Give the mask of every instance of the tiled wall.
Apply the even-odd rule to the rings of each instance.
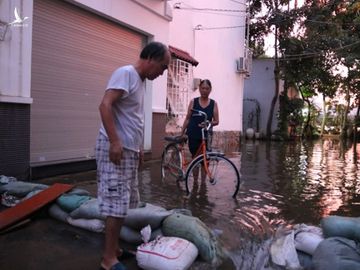
[[[151,157],[148,156],[150,155],[145,155],[145,160],[150,159],[160,159],[165,143],[164,139],[163,139],[166,135],[165,131],[166,119],[166,114],[164,113],[153,113],[152,132],[152,142]]]
[[[214,131],[213,135],[212,144],[213,149],[217,149],[221,151],[226,153],[229,152],[235,152],[239,151],[240,147],[241,139],[241,132],[239,131]]]
[[[0,103],[0,175],[12,176],[15,177],[19,180],[28,180],[30,176],[30,105],[25,104],[7,103]]]
[[[147,153],[145,156],[145,160],[154,159],[152,160],[160,159],[165,143],[164,136],[169,135],[174,135],[172,134],[166,134],[165,129],[167,119],[166,118],[166,114],[162,113],[153,113],[152,139],[152,146],[151,153]],[[228,152],[239,151],[240,147],[241,139],[241,132],[237,131],[214,131],[212,145],[214,149],[217,149],[223,152]]]

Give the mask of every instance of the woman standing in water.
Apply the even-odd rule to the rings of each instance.
[[[195,156],[198,149],[201,143],[202,136],[201,135],[201,129],[203,125],[204,117],[199,115],[195,112],[192,111],[192,109],[199,110],[207,114],[207,118],[211,123],[213,127],[219,124],[219,114],[217,102],[209,98],[212,89],[211,80],[205,79],[201,80],[199,85],[200,97],[194,98],[190,103],[188,107],[187,115],[182,128],[182,134],[186,134],[188,137],[188,141],[189,149],[193,157]],[[210,134],[206,134],[207,138],[211,137],[212,130],[208,130]],[[208,142],[208,147],[211,147],[209,140]]]

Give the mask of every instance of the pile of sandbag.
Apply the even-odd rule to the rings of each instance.
[[[19,181],[15,178],[2,175],[0,175],[0,188],[1,204],[8,207],[12,207],[21,201],[28,198],[27,195],[32,192],[41,191],[49,187],[47,185],[31,183]]]
[[[271,260],[275,265],[283,267],[285,269],[295,270],[302,269],[307,267],[304,262],[307,264],[319,244],[323,239],[324,240],[321,228],[315,226],[311,226],[303,224],[297,224],[289,228],[285,228],[281,227],[277,230],[273,240],[270,246],[270,256]]]
[[[1,204],[8,207],[11,207],[22,201],[27,199],[44,190],[50,186],[44,184],[34,183],[19,181],[15,178],[2,175],[0,175],[0,190]],[[75,188],[64,195],[60,196],[69,196],[78,195],[87,196],[87,198],[90,198],[88,191],[81,189]]]
[[[329,216],[322,219],[320,227],[310,226],[303,224],[294,225],[291,229],[285,228],[281,228],[277,231],[270,248],[270,255],[272,263],[285,269],[295,270],[300,269],[323,270],[345,270],[360,269],[360,248],[359,244],[360,238],[360,218],[356,218],[335,216]]]
[[[91,198],[85,201],[78,206],[71,209],[69,205],[68,201],[77,202],[82,198],[78,197],[75,201],[74,196],[70,195],[71,196],[63,196],[58,199],[56,203],[50,207],[49,212],[50,216],[81,228],[97,232],[103,232],[105,225],[104,223],[105,217],[101,215],[97,198]],[[162,235],[161,226],[163,219],[175,211],[175,210],[169,211],[161,207],[153,205],[149,203],[141,203],[140,207],[133,209],[129,209],[128,214],[125,219],[121,230],[119,234],[119,237],[126,242],[138,245],[142,243],[140,230],[147,225],[151,225],[152,232],[151,239],[155,239],[156,235]],[[77,203],[74,204],[75,207]]]
[[[141,203],[138,208],[133,209],[129,209],[128,214],[124,220],[124,225],[119,233],[119,237],[126,242],[139,245],[137,259],[142,268],[147,270],[156,269],[187,269],[193,262],[199,254],[201,259],[214,265],[218,265],[227,255],[218,241],[214,233],[202,222],[197,218],[192,216],[190,211],[183,209],[177,209],[167,210],[161,207],[153,205],[149,203]],[[69,192],[60,196],[55,202],[51,204],[48,211],[50,216],[56,219],[77,227],[96,232],[103,232],[105,228],[105,217],[101,215],[97,198],[91,197],[88,191],[80,189],[74,189]],[[31,197],[49,187],[47,185],[16,181],[16,179],[0,177],[0,194],[2,198],[11,196],[12,203],[5,206],[13,206],[20,201]],[[145,227],[150,228],[150,235],[145,243],[140,231]]]
[[[360,269],[360,247],[359,243],[360,239],[360,218],[334,216],[330,216],[322,219],[321,224],[325,238],[325,240],[320,243],[313,255],[313,266],[314,270],[341,270]]]

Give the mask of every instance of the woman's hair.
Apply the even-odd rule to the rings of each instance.
[[[211,80],[205,79],[201,80],[200,79],[199,87],[203,84],[205,83],[206,84],[211,87],[210,88],[211,90],[212,86],[212,85],[210,81]]]

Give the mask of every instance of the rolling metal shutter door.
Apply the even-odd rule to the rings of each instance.
[[[94,157],[94,146],[100,122],[98,107],[104,92],[108,80],[112,72],[119,66],[134,63],[137,59],[145,40],[144,36],[71,4],[57,0],[34,0],[32,63],[32,81],[31,90],[33,101],[31,108],[31,154],[30,161],[32,166],[88,159]]]

